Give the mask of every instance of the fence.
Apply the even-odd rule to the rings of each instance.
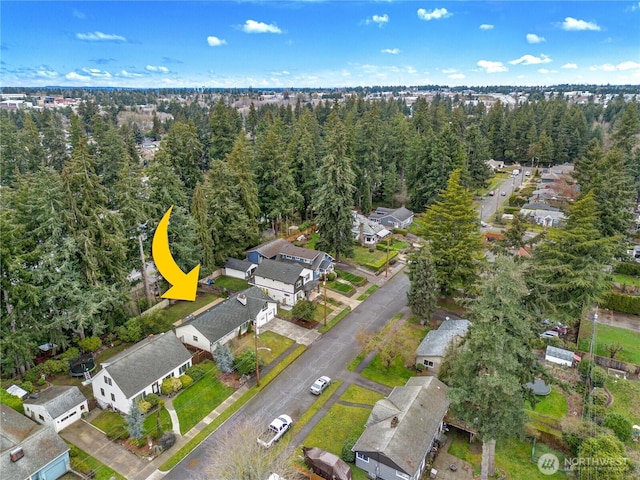
[[[625,371],[631,374],[637,375],[640,374],[640,366],[630,363],[624,362],[610,358],[587,353],[585,352],[575,352],[584,360],[588,358],[588,357],[592,358],[597,365],[602,367],[606,369],[612,369]]]

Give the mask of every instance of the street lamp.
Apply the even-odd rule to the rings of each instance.
[[[326,283],[326,273],[323,278],[324,296],[324,325],[326,328],[327,320],[327,302]]]

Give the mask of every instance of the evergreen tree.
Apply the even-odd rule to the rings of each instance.
[[[416,255],[412,256],[412,261],[410,265],[408,274],[410,281],[410,287],[407,293],[408,304],[411,308],[413,313],[425,324],[430,320],[437,307],[437,298],[438,286],[436,282],[436,275],[434,263],[428,245],[424,245]]]
[[[242,121],[236,109],[225,104],[222,97],[216,104],[212,110],[209,120],[209,125],[211,140],[209,155],[210,160],[222,160],[232,149],[237,136],[241,132]]]
[[[208,210],[209,199],[207,197],[207,192],[208,188],[204,184],[200,183],[195,187],[191,205],[191,215],[195,221],[196,225],[197,236],[199,247],[201,251],[202,261],[202,271],[207,272],[212,271],[215,265],[214,256],[214,247],[213,238],[210,229],[210,224]]]
[[[477,213],[472,201],[472,195],[460,184],[460,170],[455,170],[451,175],[448,181],[447,188],[440,193],[439,200],[433,203],[418,221],[419,232],[422,237],[428,240],[435,263],[436,277],[437,283],[443,295],[450,296],[458,287],[468,291],[476,282],[482,265],[483,251],[482,238],[479,230]]]
[[[160,162],[165,162],[172,166],[175,172],[179,177],[183,184],[187,192],[187,196],[190,197],[196,184],[201,180],[202,176],[201,166],[204,158],[204,151],[203,146],[198,137],[198,133],[195,127],[192,123],[187,124],[178,122],[171,129],[168,134],[164,137],[159,150],[156,154]]]
[[[132,439],[138,440],[144,435],[143,416],[136,402],[132,400],[130,404],[129,413],[125,417],[127,431]]]
[[[220,371],[224,373],[230,373],[234,371],[234,363],[235,359],[230,349],[227,345],[218,344],[214,352],[214,358]]]
[[[527,418],[525,411],[525,401],[531,394],[525,383],[532,381],[539,367],[531,348],[534,334],[530,315],[522,300],[528,295],[528,289],[524,279],[525,271],[523,266],[506,257],[497,257],[493,267],[480,285],[480,296],[470,304],[469,317],[473,322],[466,336],[448,377],[450,381],[448,395],[451,401],[450,410],[455,417],[464,421],[478,431],[478,436],[483,443],[482,452],[481,478],[485,480],[494,475],[495,447],[496,441],[512,438],[522,432]]]
[[[256,222],[255,228],[257,229],[257,219],[260,213],[260,208],[258,200],[258,190],[254,174],[251,165],[251,161],[253,153],[244,132],[241,132],[236,138],[232,151],[226,157],[226,161],[229,167],[236,177],[238,184],[240,202],[244,208],[249,219]]]

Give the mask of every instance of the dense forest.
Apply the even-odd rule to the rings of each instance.
[[[142,90],[97,90],[74,92],[83,99],[77,108],[0,111],[1,257],[0,347],[4,374],[23,369],[32,361],[40,343],[51,342],[63,349],[75,340],[111,331],[128,320],[125,308],[130,290],[127,274],[141,267],[140,243],[149,258],[151,235],[165,211],[172,205],[170,240],[173,256],[185,272],[200,262],[205,276],[230,257],[243,258],[245,250],[259,243],[265,228],[277,235],[291,226],[316,221],[323,224],[320,245],[332,253],[348,252],[340,243],[341,231],[331,231],[346,216],[332,218],[331,211],[356,209],[366,214],[377,205],[406,206],[419,213],[428,211],[448,184],[453,171],[467,192],[482,194],[492,174],[486,163],[489,158],[546,167],[569,162],[576,164],[576,179],[584,191],[594,191],[592,202],[598,208],[600,233],[610,238],[627,236],[632,207],[640,198],[640,154],[636,146],[640,123],[639,104],[618,95],[605,105],[592,101],[579,105],[562,98],[537,98],[511,106],[500,103],[465,102],[464,94],[420,97],[410,107],[401,99],[365,100],[363,94],[312,102],[292,91],[287,102],[253,105],[240,112],[231,102],[242,93],[211,94],[196,92],[186,98]],[[142,155],[142,144],[151,140],[161,141],[152,159]],[[142,122],[137,105],[154,105],[153,113]]]

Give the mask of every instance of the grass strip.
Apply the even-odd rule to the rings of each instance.
[[[291,427],[292,436],[298,433],[328,401],[333,394],[340,386],[343,382],[340,380],[332,381],[332,382],[325,392],[317,398],[309,409],[294,423],[292,429]]]
[[[275,378],[281,372],[301,355],[306,350],[306,346],[300,345],[290,354],[261,379],[261,387],[254,386],[237,400],[190,440],[165,462],[159,468],[160,471],[166,472],[170,470],[174,467],[221,425]]]
[[[87,475],[91,472],[95,472],[95,476],[91,477],[97,480],[108,480],[112,479],[121,480],[126,480],[126,478],[87,453],[75,445],[65,440],[70,449],[70,459],[71,467],[78,472]]]
[[[328,322],[326,326],[322,326],[317,330],[321,333],[325,333],[335,326],[338,323],[351,311],[351,309],[348,305],[346,308],[342,310],[339,314]]]

